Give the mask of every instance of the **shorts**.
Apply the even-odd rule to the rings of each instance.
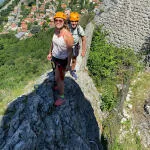
[[[80,46],[78,42],[75,46],[74,45],[72,49],[73,51],[73,56],[77,57],[79,54]]]
[[[68,63],[68,58],[67,58],[63,60],[64,59],[59,59],[53,56],[52,55],[52,60],[55,64],[55,67],[57,65],[63,67],[61,68],[66,69],[66,67]]]

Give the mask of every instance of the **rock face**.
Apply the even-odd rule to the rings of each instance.
[[[102,5],[100,9],[102,13],[101,13],[95,17],[96,24],[103,24],[104,28],[108,30],[110,35],[108,36],[109,42],[115,43],[118,46],[122,46],[129,47],[133,48],[136,52],[150,45],[149,42],[150,34],[149,36],[150,30],[150,1],[148,0],[104,0]]]
[[[41,84],[31,93],[27,95],[22,96],[18,98],[8,105],[8,107],[4,117],[2,118],[0,128],[0,149],[6,150],[10,149],[19,150],[58,150],[63,149],[68,150],[72,149],[85,150],[91,149],[96,150],[99,145],[100,149],[100,140],[99,129],[98,124],[94,115],[93,109],[89,101],[87,100],[79,86],[74,80],[69,77],[66,77],[65,82],[65,92],[66,102],[64,105],[55,108],[53,105],[54,101],[54,97],[52,88],[53,84],[52,78],[50,78],[51,72],[48,78]],[[92,141],[95,142],[93,145]]]

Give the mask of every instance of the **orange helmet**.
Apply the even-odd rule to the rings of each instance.
[[[61,18],[65,20],[67,19],[65,18],[67,18],[65,13],[61,12],[56,12],[54,18],[54,19],[57,18]]]
[[[71,12],[70,15],[70,21],[79,21],[79,16],[78,12]]]

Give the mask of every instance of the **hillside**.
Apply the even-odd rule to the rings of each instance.
[[[55,95],[54,91],[52,90],[53,84],[53,71],[46,74],[40,79],[37,82],[38,86],[35,86],[35,89],[27,94],[21,96],[14,100],[9,104],[4,116],[3,116],[0,129],[1,135],[0,139],[1,143],[1,149],[9,149],[10,147],[16,149],[40,149],[70,149],[71,146],[74,149],[84,149],[88,150],[93,149],[93,150],[102,149],[101,140],[100,138],[101,134],[101,124],[102,114],[98,107],[100,106],[99,99],[99,94],[96,89],[91,79],[88,75],[88,73],[85,69],[88,56],[88,51],[87,56],[82,60],[81,56],[78,62],[78,69],[79,79],[76,83],[68,73],[65,80],[65,91],[66,101],[65,105],[63,105],[57,108],[53,106]],[[88,39],[87,49],[89,49],[91,41],[92,33],[91,31],[86,30],[86,34],[91,35]],[[92,24],[90,24],[86,27],[93,29]]]
[[[69,73],[66,74],[65,83],[65,95],[67,100],[65,104],[60,107],[55,108],[53,105],[57,93],[53,91],[53,72],[47,69],[47,73],[43,75],[37,81],[33,76],[32,81],[28,80],[29,84],[25,88],[24,94],[6,103],[5,110],[1,104],[1,112],[4,112],[4,116],[1,115],[0,130],[0,149],[8,150],[9,149],[19,150],[44,149],[60,149],[99,150],[103,149],[114,150],[148,150],[150,146],[150,122],[149,118],[150,112],[150,98],[149,91],[150,83],[149,38],[149,0],[141,0],[137,2],[136,0],[104,0],[96,10],[95,17],[92,21],[95,25],[91,22],[86,26],[87,48],[86,58],[78,57],[77,72],[79,78],[76,82],[72,79]],[[50,63],[45,61],[46,56],[48,49],[47,40],[44,40],[46,50],[37,48],[38,50],[36,63],[33,62],[34,59],[30,57],[28,65],[33,65],[32,72],[37,71],[36,64],[43,60],[46,65]],[[28,40],[23,39],[21,43],[26,42],[27,51],[32,47]],[[40,34],[37,34],[29,40],[36,43]],[[5,64],[14,65],[15,58],[14,61],[9,61]],[[96,30],[99,25],[103,28],[101,32]],[[103,38],[106,33],[107,42]],[[0,93],[7,95],[2,89]],[[19,45],[15,47],[20,52]],[[93,36],[94,26],[96,35]],[[25,58],[21,57],[26,65]],[[34,55],[35,50],[30,49]],[[14,81],[13,76],[9,81]],[[7,41],[4,46],[8,47]],[[141,64],[137,63],[138,58]],[[145,60],[145,64],[142,64],[143,60]],[[16,82],[7,82],[13,84]],[[0,47],[3,47],[0,42]],[[2,64],[4,59],[1,59]]]
[[[112,113],[117,112],[113,115],[114,118],[110,115],[104,125],[106,129],[105,134],[107,138],[110,143],[109,149],[129,149],[127,150],[139,149],[143,150],[145,149],[149,149],[150,145],[149,122],[149,94],[150,90],[149,89],[150,85],[149,80],[150,74],[149,70],[150,66],[150,43],[149,39],[150,27],[149,9],[150,1],[148,0],[142,0],[138,1],[134,0],[121,0],[123,1],[115,0],[116,1],[108,0],[104,0],[102,5],[100,7],[100,14],[96,15],[94,21],[95,19],[96,24],[103,24],[103,30],[105,30],[109,33],[107,36],[108,43],[112,43],[121,48],[126,47],[132,48],[136,53],[140,55],[144,61],[146,68],[137,75],[132,77],[134,78],[130,82],[129,92],[128,93],[124,103],[123,110],[119,111],[115,109]],[[116,125],[115,121],[121,117],[121,128],[119,132],[119,139],[116,130]],[[114,139],[114,143],[112,142]],[[112,143],[114,144],[112,147]]]

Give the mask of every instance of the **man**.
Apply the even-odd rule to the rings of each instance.
[[[83,57],[85,56],[86,48],[86,40],[85,33],[83,29],[79,24],[79,18],[80,20],[78,12],[71,12],[70,15],[70,26],[69,24],[70,31],[72,34],[74,39],[73,52],[71,63],[71,69],[70,73],[74,78],[76,81],[78,77],[77,76],[75,68],[76,67],[77,57],[79,54],[80,47],[79,42],[81,38],[82,42],[82,49],[81,56]]]
[[[64,12],[66,15],[67,19],[66,19],[69,26],[70,22],[70,19],[69,21],[70,17],[71,9],[70,8],[66,8]]]

